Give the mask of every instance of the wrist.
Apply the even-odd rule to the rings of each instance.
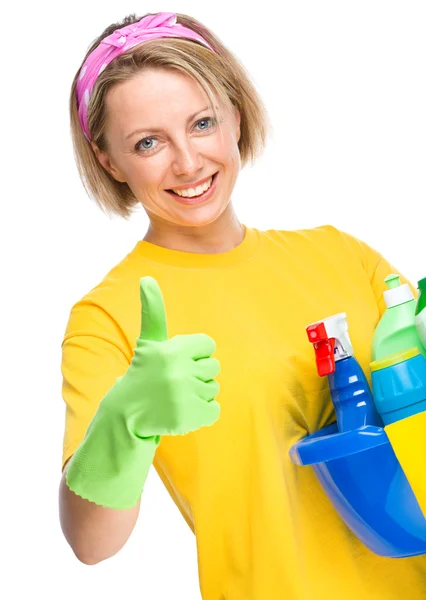
[[[112,416],[109,410],[100,406],[89,426],[84,439],[71,459],[66,472],[66,483],[73,492],[85,499],[105,507],[124,509],[130,508],[136,505],[140,498],[149,469],[154,459],[156,450],[161,440],[161,436],[155,436],[144,438],[138,438],[128,431],[125,421],[120,415]]]

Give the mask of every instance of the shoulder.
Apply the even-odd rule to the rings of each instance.
[[[305,262],[312,263],[318,262],[322,264],[330,263],[341,269],[361,269],[365,271],[371,276],[378,264],[383,258],[375,248],[356,236],[331,224],[324,224],[315,227],[295,230],[270,230],[262,231],[264,246],[271,248],[275,247],[293,257],[297,257]]]
[[[358,253],[363,253],[369,249],[375,250],[358,237],[331,224],[324,224],[312,228],[308,228],[293,230],[277,230],[273,229],[261,231],[262,236],[266,239],[279,243],[287,244],[291,243],[298,244],[323,244],[329,248],[336,245],[347,248]]]
[[[267,242],[284,246],[288,248],[294,248],[306,246],[314,246],[330,250],[339,245],[351,243],[352,236],[330,224],[324,224],[312,228],[308,228],[293,230],[277,230],[273,229],[261,231],[262,238]]]
[[[134,315],[140,316],[139,300],[139,281],[142,276],[131,252],[109,270],[98,282],[75,301],[71,307],[63,339],[63,343],[68,339],[75,336],[92,336],[109,341],[113,341],[127,350],[127,338],[129,334],[129,328],[133,333],[134,325]]]

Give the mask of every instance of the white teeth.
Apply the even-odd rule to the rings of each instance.
[[[209,177],[211,178],[208,180],[203,184],[194,188],[190,188],[183,190],[176,190],[172,189],[173,192],[180,196],[187,197],[193,197],[199,195],[205,191],[209,188],[212,182],[213,177]]]

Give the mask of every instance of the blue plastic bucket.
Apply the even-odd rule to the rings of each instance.
[[[293,462],[299,465],[311,465],[330,500],[341,517],[356,536],[375,554],[388,557],[407,557],[426,553],[426,521],[408,481],[396,457],[386,433],[382,427],[367,426],[351,431],[339,433],[335,423],[301,440],[291,448],[290,455]]]

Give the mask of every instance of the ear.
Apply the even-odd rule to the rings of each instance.
[[[115,180],[123,183],[127,181],[125,176],[111,161],[109,156],[107,152],[100,150],[96,143],[91,142],[91,146],[98,160],[103,167]]]

